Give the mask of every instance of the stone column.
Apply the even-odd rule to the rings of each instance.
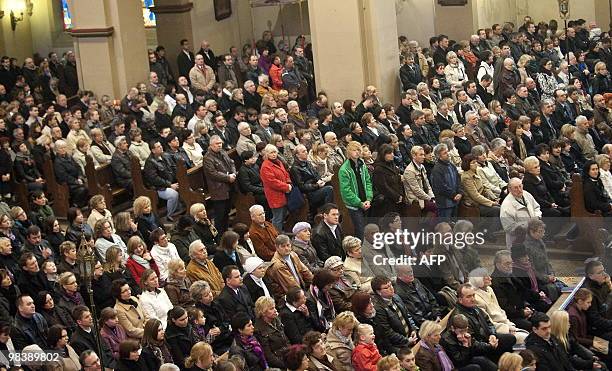
[[[188,0],[155,0],[155,7],[150,9],[156,14],[156,28],[158,44],[164,46],[166,50],[166,57],[169,62],[175,77],[178,78],[177,56],[181,49],[180,44],[180,40],[185,39],[189,40],[191,46],[196,50],[200,47],[195,46],[193,38],[191,14],[190,14],[194,4]]]
[[[397,102],[399,94],[399,82],[398,78],[399,64],[397,42],[397,25],[394,1],[360,0],[336,0],[334,1],[309,1],[308,4],[317,88],[327,92],[331,100],[353,99],[359,102],[361,93],[367,85],[375,85],[379,89],[382,102]]]
[[[107,94],[115,98],[120,98],[125,95],[129,87],[135,86],[136,82],[147,81],[149,71],[144,24],[142,18],[141,2],[137,0],[71,0],[69,4],[72,14],[74,26],[70,33],[73,39],[76,56],[80,88],[94,91],[98,95]]]

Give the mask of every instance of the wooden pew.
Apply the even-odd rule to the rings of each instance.
[[[14,170],[11,174],[11,186],[12,192],[15,196],[15,200],[20,207],[27,213],[30,211],[29,206],[29,194],[26,183],[17,181]]]
[[[131,173],[133,182],[134,194],[135,197],[144,196],[148,197],[151,201],[152,211],[157,214],[158,212],[158,205],[159,199],[157,191],[149,189],[145,187],[144,182],[143,175],[140,167],[140,163],[137,157],[133,156],[131,159]]]
[[[579,283],[570,291],[562,292],[559,297],[555,302],[549,309],[547,312],[547,315],[550,316],[557,310],[566,310],[569,305],[572,301],[576,293],[582,286],[585,280],[584,276]]]
[[[234,199],[233,204],[236,210],[236,212],[233,223],[242,223],[250,226],[251,220],[249,208],[257,203],[254,196],[251,192],[245,194],[238,191],[234,193]]]
[[[99,194],[103,196],[109,209],[113,205],[113,201],[119,196],[128,192],[125,188],[114,185],[114,176],[110,164],[101,165],[96,168],[91,156],[87,155],[86,158],[86,164],[85,171],[87,178],[90,194]]]
[[[61,218],[66,218],[69,205],[69,188],[67,184],[62,184],[58,183],[55,174],[53,161],[49,156],[45,156],[43,164],[43,175],[47,185],[47,194],[53,199],[52,208],[56,217]]]
[[[480,214],[479,207],[474,205],[466,205],[462,200],[459,204],[458,211],[458,217],[463,219],[467,218],[472,219],[476,219],[480,217]]]
[[[292,231],[293,227],[297,222],[308,221],[308,216],[309,204],[305,195],[304,197],[304,204],[301,209],[289,213],[285,220],[284,227],[284,231]]]
[[[599,235],[595,232],[603,226],[603,218],[600,210],[593,213],[586,210],[584,201],[583,182],[580,174],[572,174],[572,186],[570,190],[570,199],[571,217],[572,221],[576,223],[580,232],[579,236],[573,245],[579,249],[593,252],[595,256],[603,256],[602,244],[593,237]]]
[[[194,203],[204,203],[211,198],[207,191],[207,185],[204,179],[203,167],[201,165],[187,170],[182,159],[177,162],[177,179],[179,186],[178,192],[180,197],[186,205],[187,211]]]
[[[334,196],[334,200],[339,210],[341,218],[341,225],[342,231],[344,235],[354,235],[354,227],[347,208],[342,199],[340,191],[338,171],[337,170],[332,178],[331,182],[333,189]]]

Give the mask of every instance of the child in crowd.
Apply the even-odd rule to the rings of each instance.
[[[374,341],[375,337],[373,327],[368,324],[361,324],[357,326],[357,344],[353,350],[352,357],[353,366],[356,371],[377,371],[377,362],[382,358]]]
[[[411,349],[401,349],[397,355],[399,359],[401,368],[402,371],[420,371],[419,367],[416,365],[415,356]]]

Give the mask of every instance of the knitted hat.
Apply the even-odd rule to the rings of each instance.
[[[243,266],[246,273],[251,273],[263,264],[264,265],[268,266],[270,264],[269,262],[265,262],[260,258],[256,256],[252,256],[252,257],[247,258]]]
[[[299,222],[295,224],[292,230],[293,234],[295,234],[299,233],[305,229],[311,229],[311,225],[307,222]]]

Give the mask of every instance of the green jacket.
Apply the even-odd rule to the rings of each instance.
[[[362,203],[359,197],[357,185],[356,175],[350,164],[350,159],[347,159],[341,166],[338,172],[340,192],[343,201],[348,209],[362,209]],[[367,201],[371,201],[373,197],[373,193],[371,179],[370,175],[365,165],[362,160],[358,160],[362,163],[363,168],[361,172],[362,176],[362,181],[365,189]]]

